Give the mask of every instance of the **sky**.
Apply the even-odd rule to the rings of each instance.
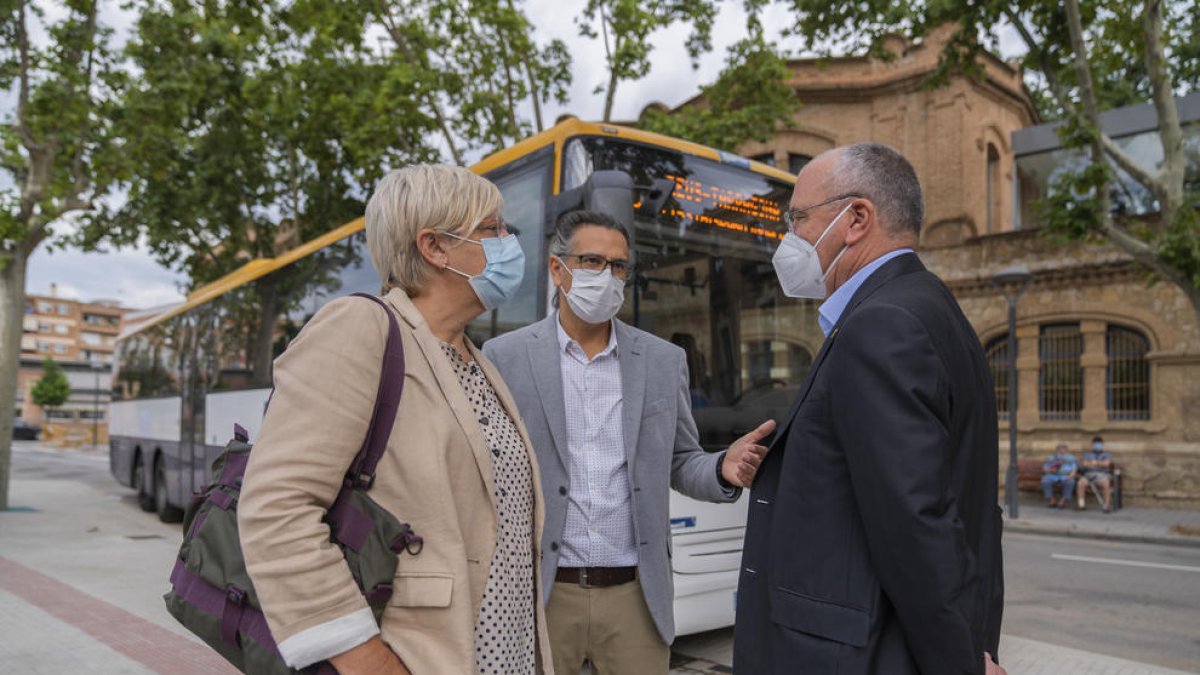
[[[146,250],[139,248],[90,253],[73,250],[49,250],[44,246],[32,255],[28,268],[27,293],[48,294],[53,283],[59,296],[82,300],[115,299],[128,307],[145,308],[183,300],[187,277],[157,264]],[[647,103],[659,102],[673,107],[695,95],[701,86],[714,80],[724,64],[726,47],[745,36],[745,16],[740,3],[726,1],[714,25],[713,50],[699,61],[698,68],[693,69],[683,44],[689,29],[682,25],[653,34],[654,65],[648,75],[640,81],[622,83],[617,90],[613,119],[634,119]],[[555,37],[566,41],[572,55],[573,82],[566,106],[552,102],[543,107],[543,119],[548,126],[561,114],[570,113],[585,119],[600,119],[603,111],[603,94],[592,93],[596,86],[606,82],[603,43],[579,36],[575,19],[581,12],[586,0],[528,0],[524,5],[541,44]],[[783,40],[778,33],[789,21],[788,13],[781,6],[771,6],[764,13],[764,26],[782,48],[798,52],[801,46],[797,39]],[[109,3],[100,20],[121,32],[128,32],[133,17]],[[0,96],[0,110],[12,110],[12,96]],[[1009,36],[1001,51],[1010,53],[1016,44]]]

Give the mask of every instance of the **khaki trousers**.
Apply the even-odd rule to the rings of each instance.
[[[671,649],[660,637],[645,603],[639,580],[605,588],[585,588],[573,583],[555,582],[546,611],[547,624],[556,675],[578,675],[585,659],[591,662],[593,675],[667,675],[669,667]]]

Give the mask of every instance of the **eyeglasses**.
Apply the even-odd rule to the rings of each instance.
[[[634,276],[635,270],[634,265],[627,260],[621,259],[609,259],[598,254],[584,253],[586,254],[564,254],[560,257],[578,259],[582,269],[597,272],[602,272],[607,268],[611,268],[613,276],[623,281],[629,281]]]
[[[481,232],[484,238],[491,236],[506,236],[510,233],[508,225],[501,216],[486,218],[480,221],[475,230]]]
[[[865,198],[865,196],[857,193],[849,193],[836,196],[803,208],[791,209],[784,212],[783,217],[784,224],[790,229],[794,229],[802,220],[805,216],[806,212],[818,207],[842,200],[854,198]]]

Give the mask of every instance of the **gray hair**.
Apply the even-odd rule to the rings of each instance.
[[[632,256],[632,247],[628,230],[618,220],[604,212],[596,211],[578,210],[565,213],[558,219],[548,248],[550,255],[560,258],[570,252],[570,243],[578,229],[585,226],[597,226],[617,231],[623,236]],[[557,308],[559,303],[559,292],[557,287],[551,300],[553,306]]]
[[[425,164],[411,166],[389,172],[379,182],[366,206],[365,227],[368,250],[372,261],[381,278],[383,294],[393,288],[401,288],[411,296],[424,285],[431,268],[417,248],[417,233],[423,229],[459,233],[465,237],[469,236],[484,218],[500,212],[504,200],[494,184],[465,168],[446,165]]]
[[[924,216],[923,196],[915,170],[905,157],[896,149],[882,143],[859,143],[839,148],[829,180],[831,193],[862,195],[873,203],[880,217],[885,230],[894,235],[909,234],[919,238]]]

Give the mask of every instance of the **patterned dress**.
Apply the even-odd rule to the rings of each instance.
[[[536,667],[536,641],[533,542],[534,497],[530,462],[517,427],[501,405],[493,389],[480,368],[473,362],[467,362],[451,344],[441,343],[469,400],[492,455],[492,469],[496,492],[498,529],[496,546],[475,629],[476,669],[479,675],[534,675]]]

